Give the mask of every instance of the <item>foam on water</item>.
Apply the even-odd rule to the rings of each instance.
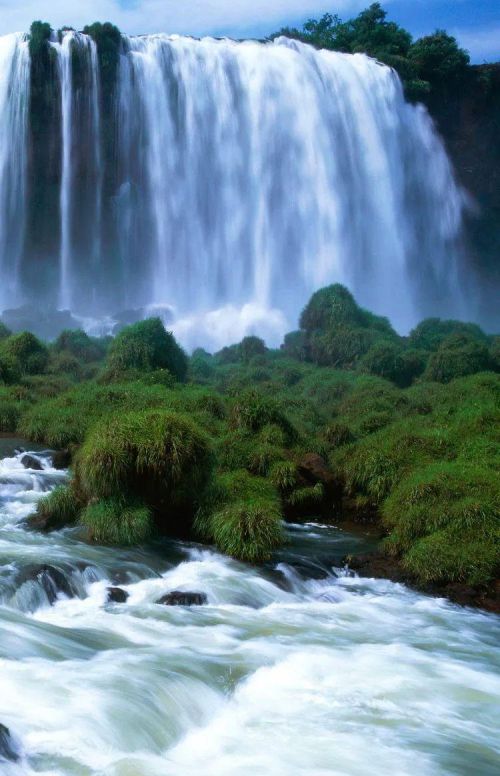
[[[497,773],[499,750],[494,721],[500,700],[497,645],[500,629],[497,617],[430,598],[388,581],[356,578],[336,568],[351,539],[349,535],[326,526],[291,526],[292,546],[267,568],[252,568],[195,545],[174,543],[130,550],[103,548],[84,544],[74,528],[46,535],[25,531],[20,521],[31,511],[38,496],[66,475],[54,471],[46,457],[42,473],[23,469],[19,455],[0,461],[0,595],[0,720],[18,736],[24,757],[19,764],[0,765],[7,776],[197,776],[201,771],[211,776],[311,776],[353,776],[397,774],[403,776],[489,776]],[[69,598],[61,594],[53,606],[42,601],[35,611],[24,610],[10,590],[14,573],[35,559],[79,575],[79,595]],[[172,588],[206,592],[209,604],[199,607],[165,607],[153,603]],[[295,559],[311,554],[322,544],[321,574],[312,579],[299,572]],[[130,594],[126,604],[106,603],[106,586],[118,582]]]

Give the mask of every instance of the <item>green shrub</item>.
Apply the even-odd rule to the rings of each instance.
[[[487,370],[490,366],[490,357],[487,346],[468,335],[460,334],[452,334],[443,340],[437,351],[431,354],[428,364],[423,376],[424,379],[447,383],[456,378]]]
[[[494,336],[491,342],[489,352],[491,368],[493,370],[496,372],[500,372],[500,336]]]
[[[11,356],[4,353],[0,350],[0,384],[10,385],[19,381],[21,377],[21,373],[20,366],[17,360]]]
[[[369,349],[376,339],[376,333],[366,328],[338,325],[334,329],[324,332],[312,332],[309,341],[309,358],[316,364],[320,366],[331,366],[335,368],[352,368]]]
[[[368,328],[373,329],[392,338],[397,336],[387,318],[375,315],[359,306],[348,289],[340,284],[335,284],[319,290],[313,295],[301,314],[300,321],[300,328],[310,333],[317,331],[329,331],[337,327],[358,328]]]
[[[300,328],[311,333],[318,330],[324,331],[339,326],[346,325],[360,327],[364,324],[363,312],[348,289],[340,284],[335,284],[321,289],[314,293],[300,316]]]
[[[92,540],[100,544],[134,545],[145,542],[154,535],[154,523],[150,509],[141,503],[129,503],[119,498],[108,498],[88,505],[81,514],[80,521],[88,530]]]
[[[213,356],[201,348],[197,348],[193,353],[189,361],[189,371],[192,379],[196,381],[206,381],[213,377],[215,372],[215,368]]]
[[[408,343],[411,348],[421,349],[427,351],[433,351],[437,350],[443,341],[448,337],[453,334],[465,335],[484,343],[488,341],[485,334],[478,325],[471,323],[466,323],[455,320],[443,320],[439,318],[428,318],[419,323],[411,332],[408,339]]]
[[[29,332],[22,332],[13,335],[2,341],[0,354],[3,359],[7,358],[16,363],[21,373],[29,375],[36,374],[44,372],[47,366],[49,358],[49,353],[47,347],[37,339],[34,335]]]
[[[11,336],[13,334],[12,333],[2,321],[0,321],[0,340],[6,339],[6,338]]]
[[[40,500],[37,505],[36,515],[45,518],[47,529],[56,529],[75,522],[81,509],[81,504],[75,493],[74,488],[70,485],[57,487],[47,495]]]
[[[132,369],[149,371],[161,369],[166,369],[179,380],[184,380],[187,374],[188,366],[188,359],[182,348],[178,345],[172,333],[166,331],[160,318],[152,318],[134,324],[122,329],[110,346],[108,360],[109,367],[118,371],[124,371]]]
[[[80,362],[74,355],[67,351],[63,351],[59,352],[51,352],[47,368],[47,371],[52,374],[60,374],[70,376],[76,380],[80,379],[82,375],[82,367]]]
[[[89,363],[102,360],[105,356],[109,341],[107,338],[99,338],[91,337],[81,330],[64,330],[59,336],[52,347],[56,353],[66,352],[71,354],[77,359],[82,362]]]
[[[241,356],[241,360],[245,363],[247,363],[256,356],[260,355],[264,355],[267,353],[267,349],[263,340],[255,336],[246,336],[241,342],[239,346]]]
[[[308,352],[307,337],[305,331],[295,331],[285,335],[282,347],[283,352],[291,358],[296,358],[297,360],[304,361],[308,359]]]
[[[367,372],[389,380],[401,387],[408,387],[414,379],[422,374],[425,368],[428,356],[425,352],[414,349],[404,350],[401,344],[394,341],[381,340],[374,343],[360,360],[359,365],[361,371]]]
[[[31,25],[30,29],[29,44],[29,50],[32,58],[36,57],[39,53],[41,49],[48,45],[52,31],[50,24],[39,21],[34,21]]]

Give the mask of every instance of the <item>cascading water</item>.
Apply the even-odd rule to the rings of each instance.
[[[497,776],[499,747],[496,723],[500,693],[498,673],[499,618],[421,595],[395,583],[350,577],[339,568],[341,556],[370,549],[369,542],[334,528],[315,525],[289,526],[290,544],[267,567],[250,567],[193,544],[171,542],[131,549],[100,547],[83,542],[77,527],[49,534],[26,531],[22,523],[44,491],[64,481],[65,473],[52,469],[48,455],[38,454],[44,470],[24,469],[20,455],[6,449],[0,456],[0,723],[10,729],[18,761],[5,762],[0,737],[0,772],[6,776],[194,776],[202,772],[212,776],[355,776],[471,776]],[[204,591],[209,601],[202,607],[162,606],[154,602],[172,589]],[[126,603],[107,603],[106,587],[118,583],[129,596]]]
[[[52,45],[58,59],[60,118],[59,210],[49,231],[59,233],[59,251],[29,247],[17,259],[8,247],[23,224],[22,214],[37,207],[25,181],[25,145],[30,119],[25,109],[16,111],[17,132],[1,129],[7,149],[18,148],[9,165],[19,170],[17,190],[0,201],[3,238],[0,259],[3,285],[16,287],[16,278],[37,273],[36,294],[87,317],[109,315],[125,308],[172,308],[176,319],[174,327],[186,344],[221,344],[254,330],[275,342],[294,325],[301,308],[316,288],[335,281],[347,284],[362,304],[389,317],[403,331],[427,314],[474,314],[462,306],[460,244],[463,194],[456,186],[448,159],[424,108],[406,103],[396,73],[365,56],[320,51],[283,37],[266,44],[157,35],[123,38],[116,75],[107,104],[101,96],[102,80],[95,45],[87,36],[70,31]],[[27,46],[20,37],[14,45],[2,41],[8,85],[5,99],[27,102],[29,67],[11,64]],[[17,303],[33,298],[28,280],[17,289]],[[21,218],[12,222],[12,200]],[[10,173],[8,169],[0,183],[3,192]]]
[[[24,35],[9,35],[0,37],[0,309],[7,307],[20,293],[20,264],[23,246],[23,235],[25,227],[26,175],[27,153],[27,123],[29,100],[29,58],[28,43]]]

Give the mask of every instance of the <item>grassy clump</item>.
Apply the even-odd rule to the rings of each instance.
[[[37,517],[45,518],[48,529],[58,528],[75,522],[81,509],[81,503],[77,497],[75,489],[70,485],[57,487],[38,502],[36,513]]]
[[[282,515],[279,497],[276,491],[268,480],[258,477],[253,477],[245,471],[233,471],[218,478],[196,520],[196,529],[203,538],[214,542],[221,551],[241,560],[253,563],[261,562],[269,558],[273,550],[282,545],[284,538]]]
[[[82,512],[80,518],[80,523],[88,529],[90,537],[93,541],[104,544],[129,545],[136,545],[147,541],[154,535],[155,527],[151,511],[148,507],[140,503],[131,503],[119,498],[108,498],[88,505]]]
[[[39,402],[22,415],[18,430],[23,436],[36,442],[43,443],[55,448],[67,447],[71,445],[78,445],[82,443],[89,428],[100,419],[110,414],[144,408],[165,407],[169,405],[170,394],[160,385],[146,386],[141,380],[110,385],[100,385],[94,382],[88,382],[73,388],[54,398]]]
[[[183,380],[187,377],[188,361],[184,352],[171,333],[166,331],[161,320],[157,318],[151,318],[123,328],[110,345],[108,360],[109,368],[120,372],[132,369],[134,370],[151,371],[161,369],[167,369],[176,379]]]
[[[395,487],[383,507],[384,522],[391,532],[387,543],[388,551],[402,556],[404,567],[421,580],[430,582],[457,581],[475,584],[488,582],[496,572],[500,559],[500,487],[495,473],[480,464],[457,461],[447,463],[433,463],[417,470]]]
[[[231,426],[236,429],[252,432],[258,432],[270,424],[277,426],[283,431],[289,441],[295,440],[297,436],[295,429],[282,410],[278,402],[255,390],[250,390],[242,394],[233,402],[230,419]]]
[[[109,417],[96,424],[87,436],[76,460],[76,474],[79,484],[87,498],[103,500],[122,498],[131,503],[138,499],[156,513],[164,530],[175,529],[175,519],[189,522],[208,484],[212,469],[212,454],[207,437],[188,417],[175,412],[163,410],[142,410]]]

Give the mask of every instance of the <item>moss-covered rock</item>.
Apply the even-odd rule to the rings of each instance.
[[[178,521],[187,526],[207,487],[212,472],[212,455],[208,438],[187,416],[167,410],[145,410],[109,417],[96,424],[86,438],[76,460],[76,475],[83,492],[89,500],[125,499],[127,503],[138,500],[154,510],[160,527],[167,533],[175,533]]]

